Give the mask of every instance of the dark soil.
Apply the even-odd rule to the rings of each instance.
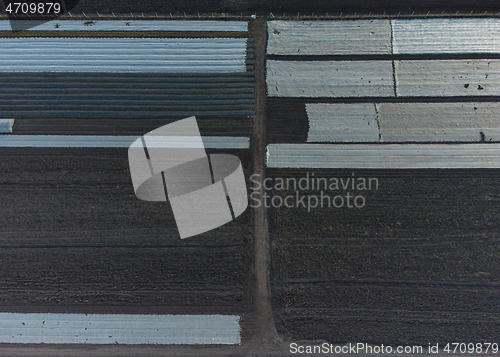
[[[136,305],[157,306],[165,310],[165,306],[170,306],[172,311],[177,306],[203,306],[210,310],[210,306],[219,307],[242,308],[242,279],[244,250],[242,246],[230,248],[211,248],[184,249],[180,247],[168,249],[110,249],[56,248],[48,250],[34,249],[4,249],[0,251],[1,261],[0,265],[2,293],[0,306],[23,305],[35,305],[43,312],[45,305],[67,306],[66,312],[73,306],[86,305],[106,307],[116,305],[123,306]]]
[[[303,143],[307,142],[308,124],[307,115],[304,102],[295,100],[289,100],[285,98],[269,98],[267,105],[267,143]]]
[[[252,229],[251,212],[247,212],[225,226],[186,240],[180,240],[168,203],[141,201],[135,197],[128,169],[127,149],[3,149],[0,171],[0,201],[2,205],[2,220],[0,224],[0,311],[14,311],[25,307],[30,311],[57,311],[64,312],[85,310],[81,306],[88,306],[86,313],[108,311],[127,311],[134,314],[134,306],[147,313],[188,312],[190,305],[194,308],[191,313],[232,312],[241,312],[248,309],[244,298],[245,269]],[[239,150],[228,153],[240,153],[244,166],[248,165],[248,154]]]
[[[275,318],[283,338],[298,340],[324,340],[337,343],[352,342],[411,344],[443,343],[463,339],[492,339],[500,330],[498,322],[498,284],[500,249],[497,233],[500,227],[500,176],[498,170],[349,170],[314,170],[315,177],[353,177],[375,177],[379,179],[379,190],[353,192],[366,196],[366,206],[361,209],[337,208],[314,209],[309,213],[303,208],[270,209],[270,231],[273,250],[273,282]],[[268,177],[305,177],[307,170],[267,170]],[[325,192],[334,195],[345,195],[345,190]],[[300,194],[319,194],[319,191],[304,191]]]
[[[209,75],[171,75],[92,74],[83,73],[71,74],[60,73],[42,74],[28,73],[30,74],[1,74],[0,79],[0,98],[0,116],[16,118],[14,134],[65,135],[142,135],[158,127],[189,116],[196,115],[202,135],[211,136],[250,136],[252,124],[250,117],[253,113],[253,79],[250,74],[242,73],[234,75],[213,74]]]

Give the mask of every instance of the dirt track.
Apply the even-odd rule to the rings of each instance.
[[[255,289],[252,294],[255,302],[255,317],[258,329],[252,339],[253,343],[267,344],[277,340],[271,304],[271,293],[269,271],[270,261],[269,236],[268,232],[267,211],[265,207],[254,208],[254,251]],[[266,124],[266,96],[265,73],[265,53],[267,34],[266,22],[260,19],[253,23],[254,29],[255,69],[255,102],[254,129],[252,141],[253,174],[265,177]]]

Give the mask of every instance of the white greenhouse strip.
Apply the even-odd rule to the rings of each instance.
[[[379,97],[394,96],[392,61],[308,61],[300,62],[267,60],[267,89],[269,97]]]
[[[422,19],[400,20],[392,20],[393,34],[393,48],[394,54],[429,54],[452,53],[500,53],[500,19],[496,18],[466,18],[462,19]]]
[[[0,72],[119,72],[123,73],[140,72],[184,73],[189,72],[245,72],[246,39],[184,39],[84,38],[0,38]]]
[[[459,142],[500,141],[500,103],[483,103],[461,102],[463,103],[387,103],[377,104],[382,141],[387,142]]]
[[[43,313],[0,313],[0,343],[41,344],[161,344],[241,344],[239,317],[235,315],[138,315],[116,314],[83,314]]]
[[[268,42],[267,53],[278,55],[340,55],[373,54],[391,54],[391,26],[389,20],[355,20],[351,21],[268,21]]]
[[[31,31],[218,31],[245,32],[249,29],[246,21],[200,21],[196,20],[192,21],[154,21],[148,20],[106,21],[95,20],[91,21],[73,20],[53,20],[29,29]],[[0,22],[0,31],[11,31],[10,21],[4,20]]]
[[[93,136],[49,135],[0,135],[0,147],[36,147],[59,148],[65,147],[68,148],[94,148],[98,147],[105,148],[128,148],[139,136]],[[205,148],[220,149],[249,149],[249,137],[223,137],[205,136],[202,137]],[[176,148],[191,148],[196,147],[197,143],[196,138],[186,141],[187,137],[165,137],[161,147]],[[157,140],[161,140],[161,137],[156,137]]]
[[[500,142],[500,102],[460,102],[455,103],[364,103],[346,104],[342,103],[328,104],[306,104],[309,128],[307,140],[309,142],[425,142],[472,142],[489,141]]]
[[[454,96],[496,96],[500,95],[500,60],[496,59],[490,59],[486,60],[423,60],[395,61],[396,88],[398,96],[434,96],[438,97],[443,96],[447,97]]]
[[[274,55],[352,55],[375,54],[391,54],[391,26],[392,28],[392,54],[431,54],[454,53],[500,53],[500,19],[494,18],[454,19],[444,19],[376,20],[322,21],[285,21],[277,20],[268,22],[268,42],[267,53]]]
[[[379,130],[377,120],[377,113],[375,109],[375,105],[371,103],[357,103],[355,104],[306,104],[306,110],[309,122],[309,129],[307,139],[308,142],[375,142],[379,141]]]
[[[340,144],[268,144],[267,163],[267,168],[331,168],[376,169],[423,169],[436,168],[449,169],[468,168],[472,169],[479,168],[500,168],[500,144],[488,143],[484,144]]]
[[[0,133],[11,133],[13,129],[14,121],[14,119],[0,119]]]

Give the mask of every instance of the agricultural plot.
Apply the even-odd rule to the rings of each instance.
[[[370,103],[336,104],[306,104],[306,108],[309,121],[309,126],[307,142],[376,142],[380,140],[381,134],[380,126],[375,105]]]
[[[494,18],[466,19],[439,18],[435,19],[417,19],[329,21],[268,21],[268,42],[267,51],[268,55],[291,56],[331,56],[350,55],[355,56],[380,55],[457,54],[498,54],[500,50],[499,44],[500,36],[500,19]]]
[[[180,241],[169,203],[142,201],[136,198],[130,179],[126,149],[38,148],[2,148],[2,182],[0,191],[3,213],[0,235],[2,252],[0,285],[2,289],[1,309],[5,312],[18,312],[23,305],[24,312],[36,312],[135,313],[141,311],[148,313],[241,313],[245,308],[243,293],[245,265],[248,247],[247,243],[252,234],[251,217],[248,212],[229,224],[191,239]],[[248,165],[248,151],[224,151],[240,156],[244,165]]]
[[[270,21],[268,25],[268,37],[267,54],[272,55],[346,55],[354,53],[359,54],[391,54],[391,23],[386,20],[361,20],[359,21],[346,21],[342,22],[336,21]]]
[[[482,168],[500,168],[500,143],[481,143],[477,144],[392,144],[388,145],[366,144],[339,144],[335,145],[321,144],[268,144],[268,156],[267,167],[272,168],[355,168],[408,169],[427,168],[431,169]]]
[[[241,21],[198,21],[194,20],[188,21],[148,21],[144,20],[110,21],[102,21],[98,20],[94,21],[60,20],[53,20],[31,28],[30,31],[55,31],[59,32],[72,31],[89,31],[93,32],[108,31],[132,32],[137,31],[143,32],[146,31],[188,31],[205,32],[210,31],[223,32],[246,32],[248,29],[248,23]],[[10,21],[0,21],[0,31],[11,31]]]
[[[467,53],[472,54],[485,54],[487,53],[496,54],[500,53],[499,41],[500,37],[500,21],[496,18],[470,19],[458,19],[449,18],[445,19],[439,19],[425,20],[421,19],[405,20],[391,20],[391,24],[393,31],[393,54],[439,54],[448,53],[463,54]]]
[[[0,196],[4,216],[0,225],[0,245],[2,249],[0,310],[5,313],[34,313],[148,315],[195,314],[233,316],[229,339],[208,339],[210,327],[200,330],[201,339],[196,338],[196,329],[187,331],[184,339],[148,339],[143,335],[124,337],[124,343],[240,343],[240,316],[249,310],[247,269],[253,230],[251,213],[247,212],[224,226],[181,242],[170,203],[141,201],[135,195],[130,175],[127,150],[133,139],[159,127],[195,115],[208,153],[226,153],[238,156],[246,169],[249,165],[249,137],[252,129],[253,101],[253,45],[251,39],[237,38],[144,39],[140,38],[101,39],[83,38],[3,38],[0,75],[1,91],[0,118],[15,118],[12,134],[0,137],[2,160]],[[221,26],[219,31],[248,30],[246,23]],[[7,315],[7,323],[20,323],[21,315]],[[198,25],[200,31],[213,29],[214,23]],[[33,337],[48,341],[54,337],[49,333]],[[82,328],[82,319],[77,327],[67,316],[66,322],[76,329]],[[26,53],[38,55],[36,61],[26,57]],[[102,343],[110,343],[104,336],[97,336]],[[147,24],[134,23],[135,31]],[[162,31],[160,22],[156,30]]]
[[[392,65],[390,61],[359,61],[355,62],[347,61],[316,61],[304,62],[267,60],[267,80],[268,96],[273,97],[387,97],[394,96],[394,85]]]
[[[249,117],[253,112],[253,79],[250,72],[229,75],[219,74],[187,74],[183,75],[167,74],[160,75],[142,74],[106,74],[102,75],[65,73],[57,74],[0,74],[1,96],[0,116],[16,118],[14,134],[119,135],[141,135],[160,126],[193,115],[197,116],[202,135],[248,136],[251,131],[251,124]]]
[[[298,101],[293,98],[274,98],[268,97],[266,109],[266,116],[268,119],[266,124],[267,134],[267,143],[304,143],[307,139],[309,128],[308,118],[305,105],[302,101]]]
[[[500,260],[498,238],[500,227],[498,197],[500,158],[498,108],[498,19],[419,20],[314,22],[270,22],[267,77],[268,104],[267,115],[267,198],[272,254],[272,278],[274,315],[281,335],[292,341],[364,342],[379,345],[446,343],[452,340],[494,339],[500,330],[499,320],[498,287],[495,281]],[[349,37],[349,31],[360,33],[359,40],[332,45]],[[386,85],[379,90],[376,78],[385,80]],[[388,26],[393,37],[379,30]],[[301,38],[318,38],[305,45]],[[363,63],[370,63],[371,70],[362,70]]]
[[[6,38],[0,40],[12,48],[0,55],[2,66],[0,77],[2,97],[0,105],[0,116],[17,118],[15,134],[118,135],[141,135],[157,127],[188,116],[197,115],[203,135],[248,136],[252,126],[248,118],[253,113],[252,40],[244,39],[82,39]],[[40,51],[36,61],[26,59],[24,55],[29,50]],[[84,71],[104,73],[88,73]]]
[[[496,142],[500,141],[499,131],[500,127],[500,105],[495,102],[426,103],[354,103],[306,104],[307,116],[309,125],[307,142]]]
[[[128,148],[140,137],[136,136],[101,136],[79,135],[63,136],[65,135],[14,135],[8,136],[0,137],[0,147],[47,147],[52,148],[56,147],[87,148]],[[211,136],[204,136],[202,139],[203,146],[207,149],[249,149],[250,141],[249,137],[233,137]],[[167,148],[190,148],[199,147],[199,142],[197,137],[188,139],[181,136],[179,137],[159,137],[158,147]],[[161,142],[165,140],[170,140],[170,142]]]
[[[451,141],[458,142],[500,142],[500,104],[496,102],[461,102],[459,103],[384,103],[376,105],[380,123],[380,131],[382,142],[447,142]]]
[[[268,95],[274,97],[342,98],[347,97],[424,97],[457,96],[499,96],[500,91],[499,80],[499,69],[500,59],[483,59],[481,60],[415,60],[377,61],[268,61],[267,77]]]
[[[213,73],[246,72],[245,62],[247,50],[247,39],[215,39],[211,38],[201,39],[185,39],[97,38],[0,38],[0,45],[3,49],[0,59],[0,71],[9,73],[14,72],[73,72],[162,73]]]
[[[309,173],[309,190],[299,190],[300,197],[305,196],[306,208],[296,204],[296,190],[268,190],[270,197],[294,196],[287,203],[294,208],[282,206],[269,209],[271,239],[273,243],[273,268],[274,310],[280,334],[293,340],[324,340],[337,343],[358,342],[393,344],[412,344],[443,343],[457,338],[494,339],[498,332],[498,287],[495,282],[498,268],[498,248],[497,232],[499,228],[498,171],[467,171],[421,170],[401,171],[357,170],[353,171],[316,169],[267,169],[267,177],[304,179]],[[320,189],[312,189],[312,173],[317,178],[357,179],[354,191],[348,183],[347,189],[325,190],[323,194],[332,198],[340,195],[345,200],[343,207],[327,207],[327,198],[315,208],[307,209],[308,196],[321,199]],[[358,190],[358,178],[378,178],[378,189]],[[353,199],[361,195],[365,199],[363,208],[355,208]],[[347,193],[352,197],[348,208]],[[340,206],[341,200],[336,198],[336,205]]]
[[[494,59],[483,59],[481,60],[423,60],[395,61],[395,84],[397,96],[406,97],[440,97],[463,96],[500,96],[500,60]]]
[[[0,331],[0,342],[5,343],[30,343],[72,344],[76,343],[95,344],[144,344],[144,340],[152,344],[183,344],[191,342],[190,331],[198,330],[196,344],[239,344],[241,340],[239,332],[239,316],[223,315],[180,315],[161,315],[147,316],[135,314],[110,314],[106,315],[92,314],[24,314],[0,313],[1,326]],[[18,321],[19,317],[26,322],[20,327]],[[106,335],[101,334],[103,330],[107,331]]]

